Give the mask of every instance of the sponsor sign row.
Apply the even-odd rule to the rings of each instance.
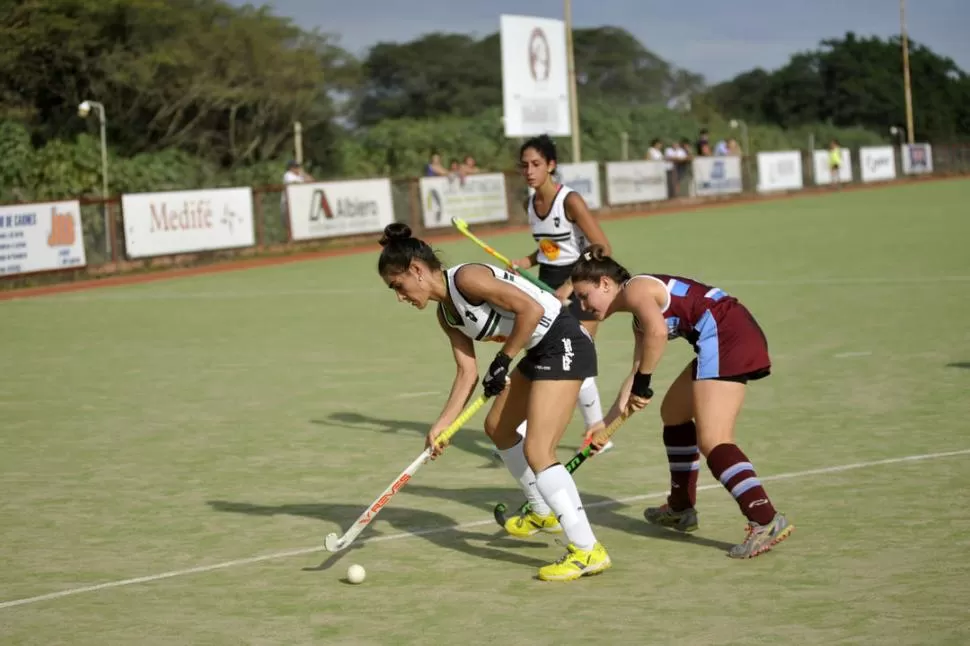
[[[254,246],[255,242],[253,196],[249,187],[129,194],[121,196],[126,256],[137,258]],[[305,240],[380,232],[395,219],[391,180],[386,178],[294,184],[286,186],[284,204],[292,240]],[[84,266],[86,261],[79,201],[75,200],[0,206],[0,276],[47,271]],[[463,177],[424,177],[418,181],[424,227],[431,229],[450,227],[453,216],[472,224],[508,221],[509,201],[505,176],[499,172]],[[668,199],[673,173],[664,161],[606,162],[605,167],[606,202],[612,205],[636,204]],[[693,190],[698,197],[742,192],[742,165],[739,157],[706,157],[693,159]],[[801,151],[760,152],[757,156],[758,192],[799,190],[804,184]],[[558,165],[558,180],[580,193],[592,211],[603,207],[600,167],[597,162]],[[886,181],[897,177],[897,149],[891,146],[860,147],[858,165],[862,182]],[[843,148],[837,165],[828,150],[813,150],[811,170],[815,184],[826,184],[853,181],[852,151]],[[904,175],[933,172],[932,146],[925,143],[899,146],[899,168]]]

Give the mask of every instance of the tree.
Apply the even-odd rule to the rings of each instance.
[[[357,125],[371,126],[387,119],[408,118],[422,119],[443,116],[472,116],[487,108],[502,107],[502,78],[500,36],[497,32],[477,41],[466,35],[434,33],[406,43],[381,43],[371,48],[363,65],[363,79],[358,96]],[[575,58],[580,102],[609,100],[620,105],[662,104],[675,97],[701,91],[703,87],[703,77],[674,67],[648,50],[624,29],[613,27],[574,30]]]
[[[824,40],[816,51],[795,54],[785,66],[771,73],[756,69],[710,89],[709,97],[722,113],[757,121],[765,121],[783,127],[794,127],[820,121],[841,127],[863,126],[887,136],[889,126],[905,124],[905,111],[899,39],[860,38],[850,32],[842,39]],[[970,136],[970,79],[951,59],[939,56],[923,45],[912,43],[910,53],[915,128],[917,136],[924,139],[942,138],[950,140],[957,136]]]

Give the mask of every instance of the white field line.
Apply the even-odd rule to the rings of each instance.
[[[323,545],[278,552],[191,568],[73,588],[47,594],[1,602],[0,609],[4,609],[114,588],[209,572],[289,557],[306,555],[325,551]],[[958,456],[970,455],[970,448],[953,451],[916,455],[853,463],[761,477],[761,481],[777,481],[843,472],[865,468],[909,462],[923,461]],[[450,526],[420,529],[358,540],[357,544],[383,542],[494,524],[493,518]],[[665,496],[668,491],[663,491],[588,504],[587,508],[612,506]],[[698,491],[721,488],[721,484],[712,484],[698,487]]]

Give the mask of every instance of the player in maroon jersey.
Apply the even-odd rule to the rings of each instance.
[[[652,399],[651,376],[660,360],[668,339],[682,337],[692,344],[697,355],[670,386],[661,405],[663,436],[671,472],[671,492],[665,505],[644,510],[647,521],[682,531],[695,531],[698,525],[695,507],[697,474],[702,453],[712,473],[733,496],[749,522],[746,540],[728,550],[729,557],[751,558],[771,549],[794,529],[785,516],[775,510],[750,461],[735,443],[735,422],[743,403],[747,382],[765,377],[770,373],[770,362],[765,335],[749,311],[738,300],[721,290],[684,277],[659,274],[631,274],[595,244],[585,250],[571,272],[574,293],[585,309],[602,321],[618,311],[632,313],[635,342],[633,370],[624,382],[605,421],[608,425],[622,410],[639,411]]]

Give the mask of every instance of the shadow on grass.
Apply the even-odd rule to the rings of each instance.
[[[382,510],[377,520],[378,524],[389,524],[396,532],[384,533],[372,527],[366,528],[351,546],[330,556],[317,567],[303,569],[307,571],[317,571],[329,569],[348,553],[368,545],[364,541],[380,541],[382,536],[388,537],[405,533],[411,533],[439,547],[457,551],[479,558],[510,563],[530,567],[539,567],[550,562],[506,551],[497,547],[545,546],[521,541],[495,540],[497,527],[489,528],[491,533],[471,531],[458,527],[453,519],[433,511],[388,506]],[[331,525],[336,533],[341,534],[353,523],[363,510],[363,505],[314,503],[275,505],[265,505],[219,500],[211,500],[206,503],[215,511],[267,517],[278,515],[292,515],[324,521]]]
[[[734,544],[706,538],[696,533],[686,534],[647,523],[642,517],[639,503],[627,504],[608,497],[581,492],[581,496],[595,534],[597,527],[603,527],[635,536],[676,542],[726,551]],[[523,502],[521,491],[507,487],[477,487],[461,489],[442,488],[412,483],[408,487],[408,494],[461,502],[490,516],[495,505],[500,502],[505,503],[512,514]],[[631,507],[637,510],[633,517],[620,513],[618,510]]]
[[[954,362],[950,363],[945,367],[953,368],[966,369],[970,369],[970,361],[963,362]]]
[[[311,423],[324,426],[336,426],[361,431],[370,431],[384,433],[396,433],[405,432],[414,433],[417,438],[423,438],[431,428],[429,423],[389,419],[367,415],[357,412],[336,412],[329,415],[327,419],[312,419]],[[492,456],[493,444],[481,429],[465,428],[452,438],[451,446],[487,460],[482,466],[486,468],[501,466],[501,462]],[[419,444],[416,450],[424,448]]]

